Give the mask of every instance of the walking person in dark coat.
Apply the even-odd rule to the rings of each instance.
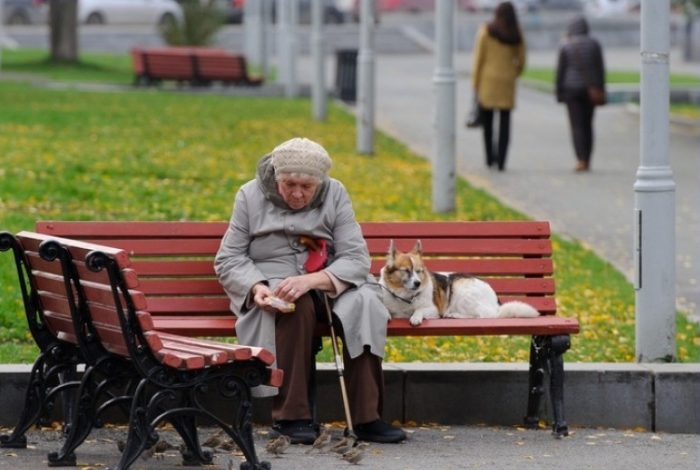
[[[568,27],[566,40],[560,49],[556,75],[556,97],[558,102],[566,103],[571,129],[574,149],[577,159],[576,172],[589,171],[594,140],[593,121],[595,104],[591,100],[587,89],[592,86],[605,90],[605,70],[601,46],[597,40],[589,36],[589,29],[587,21],[582,16],[571,22]]]

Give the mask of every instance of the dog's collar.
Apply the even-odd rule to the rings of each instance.
[[[402,297],[395,293],[384,285],[380,283],[374,283],[379,286],[387,292],[393,297],[396,299],[408,304],[412,304],[414,300],[418,297],[419,293],[414,294],[414,295],[407,299],[407,298]]]

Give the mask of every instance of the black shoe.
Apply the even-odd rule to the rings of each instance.
[[[312,444],[318,436],[318,432],[311,420],[280,420],[273,423],[271,437],[277,437],[281,434],[290,437],[291,444]]]
[[[372,422],[356,425],[354,430],[358,439],[363,441],[367,441],[379,443],[397,443],[406,439],[406,433],[401,429],[393,426],[381,420],[376,420]]]

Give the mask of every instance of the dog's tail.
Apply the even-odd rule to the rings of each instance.
[[[499,317],[504,318],[513,318],[515,317],[524,318],[540,317],[540,313],[535,308],[528,304],[520,301],[510,301],[504,303],[499,306]]]

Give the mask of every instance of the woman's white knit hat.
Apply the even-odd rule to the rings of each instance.
[[[284,142],[273,149],[271,156],[271,163],[277,175],[281,173],[301,173],[317,177],[323,179],[332,165],[332,161],[327,151],[319,144],[306,138],[301,138],[297,137]]]

